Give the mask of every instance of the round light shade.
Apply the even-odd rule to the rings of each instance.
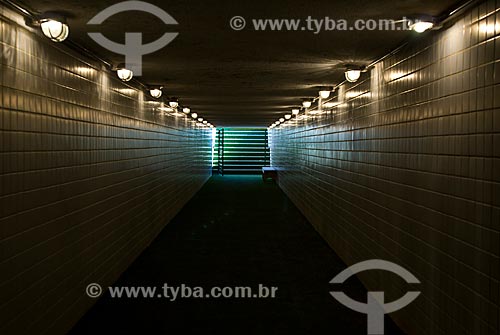
[[[304,108],[310,108],[312,104],[312,101],[310,100],[303,100],[302,104]]]
[[[198,121],[201,122],[203,121],[203,118],[199,117],[201,118],[198,118]]]
[[[283,118],[281,118],[279,119],[280,123],[282,123],[286,120]]]
[[[273,124],[278,125],[280,124],[280,121],[277,121]]]
[[[298,115],[300,113],[300,109],[292,109],[292,114],[294,115]]]
[[[359,70],[348,70],[345,72],[345,76],[346,80],[352,83],[357,82],[361,75],[361,71]]]
[[[197,113],[193,113],[191,114],[192,118],[196,119],[198,116],[198,114]]]
[[[184,107],[183,110],[184,113],[189,114],[191,110],[190,109],[189,107]]]
[[[418,33],[422,33],[434,27],[434,23],[429,21],[419,21],[410,26],[410,28]]]
[[[150,91],[150,95],[154,98],[158,99],[159,98],[162,96],[162,90],[158,88],[154,88],[156,89],[151,89]]]
[[[203,120],[203,124],[207,124],[208,122],[209,121]]]
[[[179,104],[180,103],[176,100],[178,99],[173,99],[169,101],[169,106],[173,108],[177,108]]]
[[[120,68],[117,70],[117,74],[118,76],[121,80],[126,82],[131,80],[133,77],[133,73],[132,71],[125,68]]]
[[[288,114],[286,115],[285,116],[286,121],[287,120],[291,119],[292,115]]]
[[[320,97],[323,99],[327,99],[330,95],[331,91],[327,90],[323,90],[319,92]]]
[[[50,39],[55,42],[63,42],[69,35],[69,28],[67,24],[56,20],[50,19],[45,19],[40,22],[41,29],[44,35]]]

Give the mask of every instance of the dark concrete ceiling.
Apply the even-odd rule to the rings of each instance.
[[[163,84],[167,95],[179,97],[182,104],[187,105],[217,126],[266,126],[300,104],[301,98],[317,96],[317,86],[334,85],[342,81],[345,63],[368,63],[377,59],[399,45],[414,33],[405,31],[324,31],[318,34],[312,32],[258,31],[248,28],[251,19],[262,18],[290,19],[323,18],[345,19],[353,22],[357,19],[399,19],[417,14],[438,15],[456,4],[456,0],[412,0],[406,1],[370,0],[319,0],[313,1],[293,0],[254,0],[250,1],[226,0],[182,0],[170,1],[148,0],[169,13],[180,24],[167,26],[151,14],[139,12],[125,12],[111,17],[100,26],[93,27],[86,24],[95,14],[120,0],[23,0],[22,4],[37,12],[58,11],[67,13],[71,31],[70,39],[80,44],[113,63],[124,63],[124,58],[101,47],[87,36],[88,32],[101,32],[110,39],[120,43],[124,43],[124,32],[143,32],[144,43],[154,41],[166,32],[179,32],[178,37],[163,49],[152,54],[144,56],[143,76],[138,79],[147,84]],[[247,19],[247,29],[235,31],[230,28],[229,22],[232,17],[238,15]]]

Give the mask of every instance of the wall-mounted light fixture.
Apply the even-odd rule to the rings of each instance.
[[[279,120],[281,124],[282,123],[286,121],[285,120],[284,118],[280,118]]]
[[[292,114],[294,115],[298,115],[300,113],[300,109],[292,109]]]
[[[192,118],[196,119],[198,116],[198,114],[196,113],[192,113],[191,116]]]
[[[125,64],[119,64],[116,69],[117,75],[122,81],[126,82],[130,81],[133,77],[133,72],[125,67]]]
[[[293,117],[292,116],[291,114],[287,114],[286,116],[285,114],[285,119],[288,120],[289,120]]]
[[[436,20],[434,17],[426,15],[422,15],[420,16],[415,18],[415,20],[410,24],[409,28],[414,31],[418,33],[422,33],[433,28],[434,28],[435,24],[436,24]]]
[[[203,121],[203,118],[199,117],[201,118],[198,118],[198,121],[201,122]]]
[[[326,90],[322,90],[324,91],[320,91],[319,94],[322,99],[327,99],[330,95],[331,92]]]
[[[67,23],[66,19],[62,14],[52,12],[48,12],[41,15],[39,20],[30,22],[32,26],[33,25],[40,25],[43,34],[48,38],[55,42],[62,42],[68,38],[69,34],[69,27]]]
[[[345,77],[347,81],[353,83],[358,81],[361,76],[362,68],[360,67],[348,67],[348,68],[345,72]]]
[[[328,99],[331,93],[332,89],[331,87],[324,87],[319,91],[319,96],[323,99]]]
[[[302,105],[305,108],[310,108],[312,105],[312,100],[307,98],[305,98],[304,100],[303,98]]]
[[[177,108],[179,105],[179,103],[178,98],[174,97],[169,100],[169,106],[173,108]]]
[[[153,87],[155,88],[150,88],[149,92],[152,97],[157,99],[161,97],[162,95],[162,87]]]
[[[188,114],[192,111],[191,110],[189,107],[185,107],[182,109],[183,113]]]

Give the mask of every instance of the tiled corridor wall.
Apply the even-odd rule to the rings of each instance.
[[[24,25],[22,18],[0,6],[0,163],[0,334],[63,334],[95,302],[84,294],[86,285],[94,282],[105,286],[113,283],[120,274],[206,181],[211,170],[211,133],[196,126],[184,116],[176,117],[158,112],[144,93],[126,85],[117,79],[115,74],[103,70],[99,64],[49,41]]]
[[[457,22],[443,30],[413,37],[412,42],[401,51],[378,64],[357,83],[341,86],[322,114],[312,114],[271,131],[273,165],[281,168],[279,185],[348,265],[370,259],[386,259],[407,268],[422,282],[414,288],[423,292],[413,304],[391,315],[408,334],[498,334],[499,325],[500,179],[500,20],[499,4],[489,0],[468,12]],[[362,280],[370,290],[386,291],[386,301],[394,301],[409,289],[396,275],[381,271],[372,271],[363,275]]]

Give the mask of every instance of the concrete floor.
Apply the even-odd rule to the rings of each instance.
[[[260,176],[217,176],[211,178],[207,183],[119,279],[115,286],[162,286],[167,283],[171,286],[178,285],[201,286],[208,290],[214,286],[249,286],[256,287],[260,284],[278,287],[276,299],[178,299],[172,302],[165,299],[113,299],[106,293],[73,329],[71,334],[119,333],[124,334],[178,334],[193,333],[216,334],[224,333],[277,334],[366,334],[366,315],[351,311],[334,300],[329,293],[333,288],[328,282],[346,266],[323,240],[295,207],[274,183],[263,183]],[[350,279],[344,291],[354,299],[361,301],[366,300],[366,291],[358,281]],[[386,334],[403,334],[400,330],[386,317]]]

